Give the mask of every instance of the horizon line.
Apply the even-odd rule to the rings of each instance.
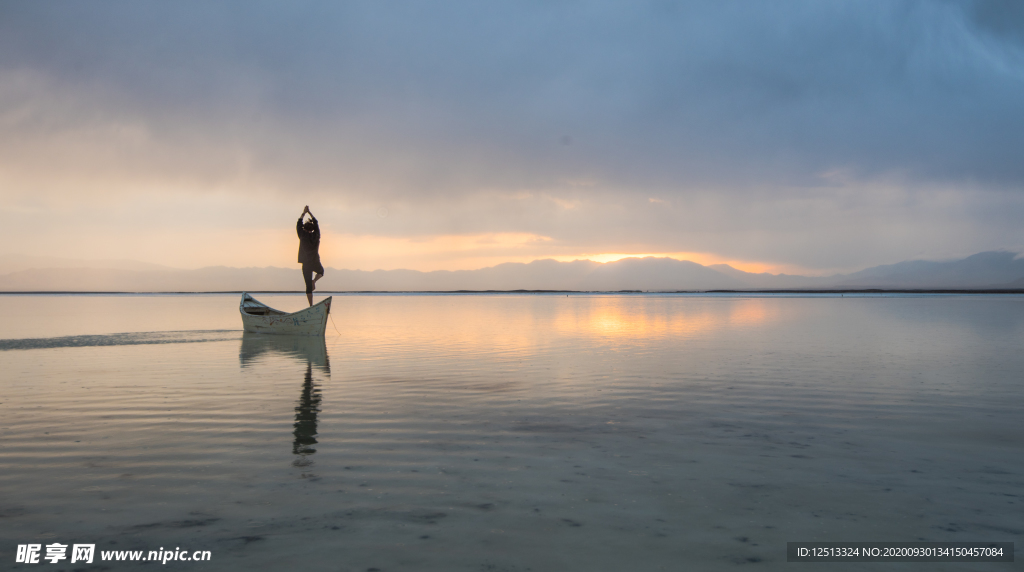
[[[1024,288],[908,288],[886,289],[876,288],[842,289],[827,288],[823,289],[808,288],[764,289],[653,290],[559,290],[537,289],[488,290],[340,290],[322,291],[323,294],[339,295],[352,294],[785,294],[790,293],[797,294],[894,293],[923,294],[1024,294]],[[150,295],[231,294],[286,294],[305,295],[305,290],[226,290],[196,291],[78,291],[72,290],[50,291],[45,290],[33,291],[0,291],[0,295]]]

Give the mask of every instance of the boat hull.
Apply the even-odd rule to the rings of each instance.
[[[244,331],[251,333],[306,336],[325,336],[326,329],[332,298],[328,297],[320,302],[298,312],[286,313],[273,309],[257,301],[248,294],[243,294],[240,309]]]

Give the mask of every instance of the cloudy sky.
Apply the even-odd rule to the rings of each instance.
[[[609,260],[629,254],[667,255],[703,263],[728,262],[745,269],[821,274],[916,258],[945,259],[998,248],[1024,251],[1024,1],[762,1],[272,2],[0,2],[0,254],[134,259],[173,266],[295,266],[294,221],[307,203],[322,222],[324,265],[343,269],[465,269],[540,258]]]

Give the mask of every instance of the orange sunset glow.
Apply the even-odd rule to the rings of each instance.
[[[651,257],[690,261],[705,265],[725,264],[746,272],[783,272],[782,267],[763,263],[731,259],[710,253],[691,252],[645,253],[564,253],[565,247],[557,248],[553,238],[526,233],[485,233],[473,235],[448,235],[417,237],[404,237],[337,235],[325,237],[322,249],[337,267],[367,270],[384,269],[409,269],[429,272],[437,270],[473,270],[510,262],[526,263],[542,259],[551,259],[563,262],[586,260],[602,263],[614,262],[626,258],[640,258]]]

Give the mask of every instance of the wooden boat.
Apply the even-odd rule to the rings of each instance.
[[[297,312],[287,313],[271,308],[260,302],[248,294],[243,292],[240,304],[240,310],[244,331],[252,333],[274,334],[285,335],[324,336],[329,315],[332,297],[327,298],[316,304]]]

